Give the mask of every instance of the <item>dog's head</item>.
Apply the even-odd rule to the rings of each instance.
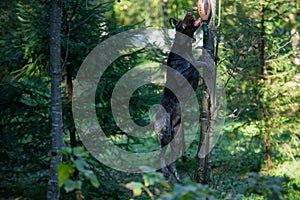
[[[170,18],[169,21],[172,26],[174,25],[176,29],[176,31],[184,34],[192,38],[194,33],[201,24],[201,20],[200,18],[196,20],[194,18],[192,13],[190,12],[188,12],[184,18],[183,20],[179,20],[179,21],[173,18]]]

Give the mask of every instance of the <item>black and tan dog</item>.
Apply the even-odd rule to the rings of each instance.
[[[182,182],[176,168],[176,159],[180,156],[180,151],[185,152],[185,144],[182,125],[181,109],[179,99],[188,99],[192,92],[197,88],[199,79],[199,72],[193,65],[197,64],[192,53],[192,44],[195,40],[193,36],[198,27],[202,24],[200,19],[195,20],[192,13],[188,12],[183,20],[178,21],[173,18],[169,20],[171,25],[175,26],[176,30],[175,37],[171,51],[168,57],[167,63],[168,67],[167,72],[167,79],[163,94],[161,101],[162,109],[156,114],[155,129],[158,136],[158,140],[161,146],[160,160],[163,174],[165,177],[169,177],[169,170],[172,172],[178,183]],[[165,157],[166,148],[169,143],[171,147],[171,163],[167,167]],[[172,91],[176,90],[176,95]],[[182,97],[178,99],[178,94]]]

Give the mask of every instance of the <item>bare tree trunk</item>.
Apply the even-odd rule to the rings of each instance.
[[[61,152],[62,148],[62,129],[63,125],[62,114],[61,86],[61,65],[60,61],[61,57],[61,29],[62,7],[62,0],[52,0],[51,24],[50,41],[50,65],[51,87],[51,97],[52,119],[52,157],[50,165],[50,178],[48,182],[47,195],[47,199],[52,200],[59,199],[60,194],[60,190],[58,182],[58,175],[57,164],[62,162]]]
[[[168,1],[167,0],[163,0],[162,4],[163,16],[163,27],[166,28],[167,28],[168,24],[167,13],[167,7]]]
[[[145,26],[148,27],[150,26],[150,17],[149,13],[152,11],[148,10],[152,8],[150,8],[150,4],[149,0],[144,0],[144,4],[145,8],[144,6],[145,10],[144,12],[145,16]]]
[[[267,66],[265,64],[265,38],[264,40],[265,32],[265,28],[264,21],[265,23],[264,14],[264,4],[263,0],[260,0],[260,14],[261,24],[260,41],[261,39],[260,48],[260,62],[261,64],[263,77],[264,83],[266,86],[268,83],[268,77]]]
[[[260,62],[262,71],[262,75],[264,82],[264,86],[266,90],[268,83],[268,72],[267,67],[265,61],[265,46],[266,48],[265,39],[265,27],[264,10],[265,12],[264,4],[264,0],[260,0],[260,13],[261,27],[260,40],[261,38],[260,45]],[[264,134],[266,155],[268,169],[270,169],[272,166],[271,149],[270,136],[268,132],[267,133],[268,129],[267,127],[265,132],[261,134]],[[263,113],[265,121],[268,121],[269,118],[267,110],[268,110],[266,102],[263,102],[263,107],[262,105]],[[263,96],[264,98],[267,94],[268,96],[267,91],[264,90],[264,92]],[[268,123],[265,123],[265,125],[266,127]]]
[[[73,76],[72,71],[72,67],[71,65],[67,65],[66,67],[67,77],[67,85],[68,101],[68,105],[67,109],[69,121],[70,125],[69,123],[70,140],[72,149],[73,148],[77,146],[77,142],[76,135],[75,126],[72,113],[72,106],[73,88],[73,81],[72,83]]]
[[[71,148],[74,149],[77,145],[76,131],[73,116],[72,111],[72,107],[73,89],[73,80],[72,67],[71,65],[67,65],[66,67],[67,77],[67,86],[68,102],[67,109],[66,109],[68,121],[68,125],[70,140]],[[79,180],[79,172],[77,168],[75,168],[75,170],[73,174],[73,180]]]
[[[210,178],[211,170],[212,155],[211,152],[213,143],[212,141],[213,135],[213,130],[215,118],[216,100],[216,65],[212,74],[205,70],[203,70],[203,76],[210,76],[209,81],[210,79],[211,83],[207,83],[203,78],[202,93],[202,103],[201,122],[201,126],[200,141],[198,146],[196,166],[195,176],[195,180],[202,183],[207,184],[211,182],[211,176]],[[205,50],[207,50],[211,57],[214,58],[214,54],[215,24],[215,14],[216,2],[215,0],[211,0],[212,14],[211,18],[208,24],[208,35],[204,34],[203,41],[203,46]],[[205,0],[201,2],[209,1],[210,0]]]

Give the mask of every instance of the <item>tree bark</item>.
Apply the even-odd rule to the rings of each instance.
[[[216,64],[212,74],[204,69],[203,72],[203,76],[210,76],[209,81],[210,79],[211,83],[207,83],[203,77],[202,90],[201,124],[200,141],[198,147],[197,156],[195,176],[195,180],[204,184],[207,184],[211,182],[211,176],[210,178],[211,171],[212,153],[211,155],[212,146],[213,130],[215,118],[216,100]],[[203,34],[203,47],[210,55],[213,60],[214,56],[215,23],[215,14],[216,2],[215,0],[211,0],[212,10],[211,14],[212,14],[211,18],[208,24],[208,35]],[[204,1],[210,1],[206,0]]]
[[[163,27],[166,28],[168,27],[167,11],[167,7],[168,1],[166,0],[164,0],[162,3],[163,18]]]
[[[265,27],[264,10],[265,12],[264,4],[264,0],[260,0],[260,22],[261,26],[260,39],[260,61],[262,72],[262,77],[264,82],[264,86],[265,88],[263,94],[263,99],[266,99],[265,96],[268,95],[266,90],[268,85],[268,72],[267,67],[265,61],[265,46],[266,48],[265,39]],[[266,128],[263,134],[265,135],[265,145],[267,164],[269,170],[272,166],[271,149],[270,136],[268,132],[268,128]],[[263,100],[263,107],[262,105],[264,119],[266,122],[269,120],[268,111],[267,113],[268,108],[267,104],[268,103]],[[265,123],[265,126],[268,126],[267,123]]]
[[[63,126],[62,113],[61,86],[61,77],[62,79],[61,70],[61,29],[62,7],[62,0],[52,0],[51,20],[50,35],[50,65],[51,87],[51,97],[52,119],[52,149],[50,167],[50,178],[48,182],[47,194],[46,198],[50,200],[59,199],[60,194],[60,190],[58,182],[58,175],[57,164],[62,163],[61,149],[62,151],[62,130]]]
[[[68,114],[67,113],[68,122],[67,122],[69,126],[68,125],[70,140],[71,148],[74,149],[77,145],[76,131],[73,116],[72,111],[72,107],[73,89],[73,78],[72,67],[71,65],[67,65],[66,67],[67,77],[67,89],[68,99],[68,103],[66,111]],[[73,174],[73,180],[79,180],[79,172],[77,168],[75,168],[75,170]],[[75,159],[77,159],[76,156]]]
[[[70,137],[71,147],[73,148],[77,146],[77,142],[76,135],[75,126],[72,113],[72,106],[73,88],[73,80],[72,67],[71,65],[67,65],[66,67],[67,77],[67,87],[68,101],[68,105],[67,109],[69,121],[68,123],[70,123],[69,125],[69,129]]]

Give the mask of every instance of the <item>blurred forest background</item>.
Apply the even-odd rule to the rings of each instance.
[[[185,183],[179,186],[172,178],[165,180],[156,172],[141,175],[124,173],[109,168],[100,163],[85,150],[76,132],[71,111],[73,82],[80,65],[91,50],[102,41],[120,32],[139,27],[171,28],[168,23],[169,17],[183,18],[187,11],[192,11],[198,5],[196,0],[124,0],[120,1],[88,0],[63,0],[63,6],[61,44],[62,81],[63,127],[63,163],[58,166],[61,191],[61,199],[129,199],[133,197],[137,199],[206,199],[299,199],[300,193],[300,38],[300,2],[296,0],[232,0],[222,1],[220,24],[216,38],[219,42],[218,78],[226,84],[227,110],[224,131],[212,153],[212,184],[202,185],[194,182],[195,159],[198,141],[194,142],[188,151],[188,163],[178,162],[178,172],[185,175]],[[0,10],[0,67],[0,107],[1,148],[0,153],[0,199],[44,199],[46,195],[51,152],[51,99],[49,62],[50,24],[51,0],[2,0]],[[119,58],[111,64],[100,82],[106,85],[105,89],[97,92],[96,107],[100,124],[104,126],[107,135],[121,147],[130,151],[141,151],[159,148],[155,134],[145,141],[127,135],[119,129],[113,119],[110,109],[110,96],[114,86],[122,75],[139,64],[149,62],[166,62],[167,52],[154,52],[141,50]],[[151,105],[159,103],[162,87],[154,85],[140,88],[134,93],[131,102],[132,117],[137,123],[141,124],[149,122],[148,110]],[[201,40],[201,29],[197,38]],[[201,87],[197,92],[201,97]]]

